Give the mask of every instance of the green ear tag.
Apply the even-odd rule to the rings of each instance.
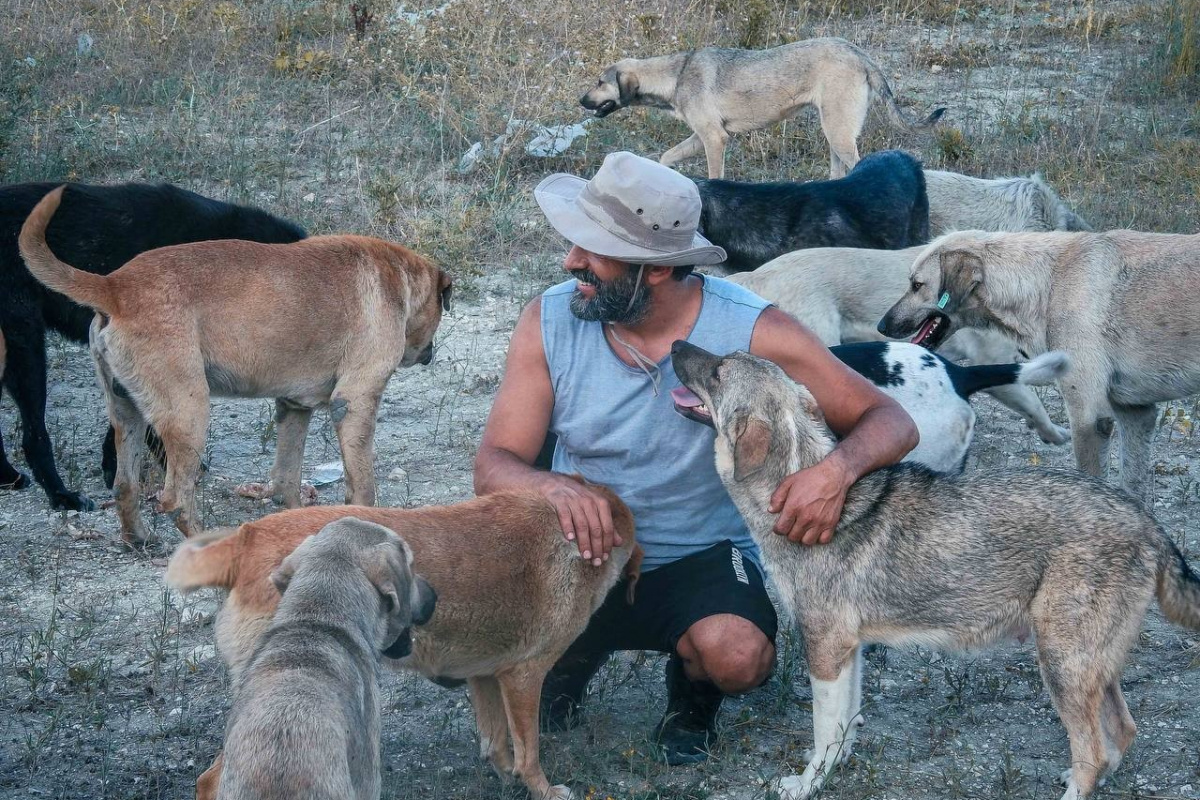
[[[950,298],[949,292],[943,292],[937,304],[937,306],[940,310],[944,310]]]

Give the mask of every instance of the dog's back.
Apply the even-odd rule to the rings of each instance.
[[[1088,231],[1092,228],[1068,206],[1039,176],[984,179],[946,171],[924,170],[930,206],[930,228],[933,235],[938,236],[956,230],[1015,231]]]
[[[923,173],[919,161],[900,151],[882,151],[862,159],[846,177],[832,181],[752,183],[718,180],[696,180],[702,199],[701,231],[710,241],[725,248],[729,259],[721,265],[732,271],[752,270],[786,253],[809,248],[834,247],[896,250],[924,243],[928,240],[929,210]]]

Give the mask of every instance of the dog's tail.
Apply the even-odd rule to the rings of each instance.
[[[1075,231],[1092,231],[1093,229],[1087,222],[1066,205],[1054,189],[1044,182],[1039,174],[1035,173],[1029,177],[1038,194],[1044,217],[1048,230]]]
[[[49,193],[35,206],[23,225],[19,237],[19,250],[29,270],[38,280],[49,288],[66,296],[76,302],[110,315],[117,310],[117,298],[109,278],[79,270],[58,259],[49,248],[46,239],[46,230],[60,203],[65,186],[60,186]]]
[[[1166,617],[1174,623],[1195,630],[1200,630],[1200,578],[1190,567],[1181,552],[1164,534],[1168,547],[1164,549],[1157,582],[1157,599]]]
[[[882,102],[888,119],[896,128],[906,131],[930,130],[942,117],[946,111],[946,107],[938,107],[925,119],[918,121],[911,120],[898,105],[891,88],[881,68],[866,54],[862,53],[862,59],[865,67],[868,85],[874,97]]]
[[[1059,351],[1050,351],[1024,363],[969,366],[965,367],[954,365],[950,371],[956,392],[966,399],[978,391],[1012,384],[1035,385],[1045,385],[1053,382],[1064,376],[1070,370],[1070,359],[1066,353]]]
[[[232,588],[236,579],[238,556],[241,549],[242,537],[236,535],[236,527],[215,530],[191,537],[176,549],[168,563],[165,578],[168,585],[182,592],[188,592],[199,588],[212,587],[227,589]]]

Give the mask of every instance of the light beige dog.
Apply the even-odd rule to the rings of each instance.
[[[816,465],[836,444],[811,393],[770,362],[741,352],[720,357],[680,340],[671,348],[674,369],[717,431],[715,455],[718,472],[761,551],[764,564],[784,606],[803,633],[813,695],[814,748],[803,774],[785,777],[774,786],[782,800],[805,800],[817,792],[832,769],[850,756],[861,721],[861,644],[918,645],[944,651],[978,650],[1008,638],[1035,636],[1039,666],[1052,702],[1068,734],[1071,759],[1062,800],[1084,800],[1117,767],[1137,732],[1119,683],[1126,656],[1136,640],[1148,606],[1155,598],[1170,621],[1200,632],[1200,582],[1172,540],[1141,505],[1123,492],[1073,470],[983,470],[948,476],[903,463],[870,473],[849,489],[833,541],[816,547],[799,546],[772,532],[771,497],[785,475]]]
[[[630,511],[615,495],[598,486],[612,503],[614,525],[623,542],[601,568],[593,567],[579,557],[575,543],[564,540],[553,506],[533,492],[497,493],[450,506],[409,509],[318,507],[279,512],[231,531],[216,532],[188,540],[174,553],[165,575],[169,584],[183,591],[208,586],[230,590],[216,623],[216,645],[236,682],[277,609],[280,597],[270,579],[273,570],[308,536],[336,519],[353,516],[386,526],[401,535],[414,552],[413,568],[437,590],[437,611],[429,624],[414,632],[411,656],[391,664],[414,669],[442,683],[467,681],[479,731],[481,752],[502,778],[519,777],[536,800],[570,798],[567,787],[550,785],[540,765],[538,722],[541,684],[547,672],[579,634],[624,571],[631,578],[630,592],[640,564]],[[219,758],[197,783],[198,800],[209,799],[222,765]]]
[[[313,237],[293,244],[262,244],[236,240],[199,242],[147,251],[106,277],[80,271],[57,259],[46,244],[45,230],[61,199],[62,188],[50,192],[33,210],[22,229],[18,243],[28,268],[43,284],[96,311],[90,332],[90,347],[116,435],[118,466],[114,489],[124,537],[130,543],[144,542],[148,535],[137,509],[146,425],[152,425],[163,441],[168,467],[158,509],[174,514],[177,527],[187,536],[200,530],[195,510],[195,485],[208,427],[210,395],[276,398],[277,450],[268,491],[290,508],[300,504],[300,472],[309,422],[314,408],[328,403],[345,464],[347,502],[374,504],[373,440],[377,409],[386,383],[397,367],[431,362],[433,337],[451,295],[451,279],[433,264],[404,247],[376,239],[354,236]]]
[[[1016,231],[1091,231],[1091,226],[1071,209],[1036,173],[1028,177],[980,178],[947,171],[924,170],[929,209],[929,230],[934,237],[957,230]]]
[[[877,330],[878,321],[908,284],[909,269],[926,246],[922,246],[900,250],[876,250],[857,248],[813,248],[787,253],[750,272],[730,274],[726,279],[744,286],[804,323],[828,346],[851,342],[887,340]],[[964,360],[969,364],[999,364],[1025,360],[1013,341],[998,331],[962,329],[936,347],[939,354],[952,361]],[[999,402],[1016,412],[1048,444],[1064,444],[1070,440],[1070,433],[1052,421],[1037,394],[1029,385],[1015,383],[984,390]]]
[[[427,582],[412,573],[412,551],[391,529],[352,517],[341,517],[304,539],[269,576],[281,597],[273,619],[240,674],[227,724],[223,764],[217,796],[221,800],[290,800],[294,798],[376,800],[380,795],[379,743],[380,739],[379,653],[404,653],[410,645],[410,626],[426,624],[434,612],[435,596]]]
[[[1156,404],[1200,392],[1200,331],[1192,298],[1200,292],[1200,236],[1145,233],[1119,230],[1102,233],[988,233],[968,231],[949,234],[933,242],[912,264],[909,288],[880,321],[880,331],[889,336],[940,337],[965,328],[996,330],[1009,336],[1031,355],[1051,350],[1067,351],[1075,368],[1059,386],[1066,402],[1078,468],[1102,476],[1108,465],[1109,441],[1116,427],[1121,433],[1121,474],[1125,487],[1144,499],[1150,487],[1151,441],[1157,419]],[[945,294],[945,309],[936,307]]]
[[[731,134],[757,130],[790,118],[806,106],[815,106],[830,150],[830,178],[842,178],[859,160],[857,143],[871,100],[882,100],[889,122],[905,131],[929,128],[940,119],[945,109],[937,109],[921,122],[912,122],[900,110],[882,70],[864,51],[841,38],[815,38],[763,50],[746,50],[711,47],[645,59],[626,58],[605,69],[595,86],[581,97],[580,104],[602,118],[623,107],[640,105],[666,109],[692,129],[692,136],[664,153],[659,161],[669,167],[703,152],[707,158],[708,178],[723,178],[725,149]]]

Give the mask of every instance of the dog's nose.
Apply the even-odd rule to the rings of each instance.
[[[882,335],[887,336],[888,320],[886,315],[881,318],[877,325],[877,331]]]
[[[671,352],[672,355],[676,355],[685,349],[688,343],[684,340],[676,340],[672,343]]]

